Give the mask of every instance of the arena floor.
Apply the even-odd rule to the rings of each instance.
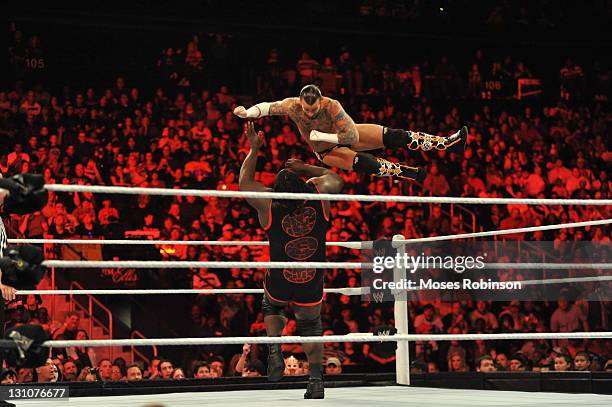
[[[263,407],[306,405],[313,403],[318,407],[327,406],[364,406],[440,407],[510,406],[514,407],[575,406],[612,406],[612,395],[578,394],[513,392],[501,391],[463,390],[390,386],[382,387],[333,388],[326,391],[326,399],[313,401],[303,400],[303,390],[253,390],[222,392],[177,393],[157,395],[95,397],[71,398],[68,403],[64,401],[25,401],[15,403],[19,407],[43,406],[47,407],[76,406],[98,407],[102,405],[109,405],[115,407],[142,407],[152,404],[159,404],[168,407],[200,407],[204,405]]]

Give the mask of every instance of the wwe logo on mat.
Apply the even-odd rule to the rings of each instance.
[[[384,298],[384,292],[375,292],[371,294],[372,298],[373,299],[375,303],[382,303]]]

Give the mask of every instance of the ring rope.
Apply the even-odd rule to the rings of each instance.
[[[523,285],[537,285],[544,284],[542,285],[551,284],[577,283],[595,282],[612,281],[612,276],[591,276],[589,277],[580,277],[562,278],[539,280],[532,280],[518,281]]]
[[[369,269],[373,268],[373,263],[351,262],[256,262],[230,261],[146,261],[124,260],[103,261],[47,260],[41,264],[47,267],[68,268],[159,268],[163,269],[204,268],[218,269],[241,268],[249,268],[260,269],[264,268],[279,269],[320,269],[337,268],[360,269]],[[612,269],[612,263],[484,263],[484,269],[551,269],[555,270],[580,269]]]
[[[113,295],[139,295],[180,294],[263,294],[265,290],[256,288],[242,288],[240,289],[94,289],[72,290],[68,289],[62,290],[21,290],[16,292],[17,295],[28,295],[32,294],[47,295],[83,295],[87,294],[92,295],[96,294]],[[369,292],[369,287],[349,287],[347,288],[334,288],[324,289],[324,293],[332,293],[346,295],[350,296],[355,295],[363,295]]]
[[[8,239],[8,243],[19,244],[84,244],[93,245],[97,244],[108,245],[182,245],[205,246],[269,246],[269,241],[220,241],[198,240],[151,240],[111,239]],[[363,242],[326,242],[326,246],[336,246],[359,249],[362,248],[362,243],[372,243],[365,241]]]
[[[166,241],[162,240],[131,240],[127,239],[123,240],[117,239],[101,240],[91,239],[8,239],[8,243],[46,244],[98,244],[121,245],[181,245],[232,246],[236,245],[245,246],[269,246],[269,241],[213,241],[203,240],[191,241],[185,240],[177,241],[170,240]],[[560,229],[604,225],[612,223],[612,219],[599,220],[568,223],[499,230],[427,237],[402,240],[395,240],[394,243],[415,243],[461,239],[483,237],[521,233],[529,233],[539,231],[555,230]],[[339,246],[354,249],[371,249],[373,241],[362,241],[360,242],[327,242],[326,246]]]
[[[190,196],[228,198],[256,198],[271,199],[345,201],[382,202],[431,203],[494,204],[558,205],[612,205],[612,199],[545,199],[523,198],[481,198],[459,197],[435,197],[363,195],[335,194],[263,192],[214,190],[179,189],[130,187],[52,184],[46,184],[45,188],[50,191],[61,192],[76,192],[107,193],[139,195],[178,196]]]
[[[579,339],[612,338],[612,332],[572,332],[570,333],[512,333],[490,334],[441,334],[435,335],[413,334],[377,335],[370,333],[360,333],[344,335],[313,336],[249,337],[218,337],[196,338],[163,338],[129,339],[87,340],[59,340],[42,342],[42,346],[49,347],[73,347],[139,346],[219,345],[228,344],[271,344],[304,343],[349,342],[387,342],[410,341],[486,340],[546,339]]]
[[[111,289],[55,290],[21,290],[16,292],[17,295],[113,295],[140,295],[203,294],[263,294],[265,290],[249,288],[250,289]],[[523,285],[540,285],[573,283],[612,281],[612,276],[594,276],[590,277],[581,277],[518,281]],[[356,287],[352,288],[323,289],[327,293],[335,293],[349,296],[356,295],[366,295],[370,293],[370,287]],[[418,289],[411,291],[420,291]]]

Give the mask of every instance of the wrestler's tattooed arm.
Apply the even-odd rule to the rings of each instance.
[[[343,109],[339,102],[333,101],[329,109],[330,113],[333,118],[334,125],[338,132],[338,144],[353,145],[359,142],[359,135],[355,124],[350,116]]]
[[[272,102],[269,107],[269,116],[282,115],[288,115],[291,108],[297,101],[297,98],[287,98],[281,101]]]
[[[297,98],[288,98],[281,101],[273,102],[262,102],[252,106],[247,109],[243,106],[238,106],[234,109],[233,113],[239,117],[245,119],[258,119],[262,117],[274,115],[287,115],[291,107],[296,101]]]

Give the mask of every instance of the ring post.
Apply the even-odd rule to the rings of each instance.
[[[406,289],[394,291],[394,311],[395,327],[397,330],[397,334],[408,334],[408,302]],[[396,353],[396,379],[398,385],[410,385],[409,370],[410,366],[409,355],[409,341],[398,341]],[[406,271],[405,267],[398,267],[397,263],[393,273],[395,282],[402,282],[406,277]],[[405,251],[405,244],[393,244],[397,249],[397,254],[403,258]],[[404,240],[404,235],[393,235],[393,240]]]

